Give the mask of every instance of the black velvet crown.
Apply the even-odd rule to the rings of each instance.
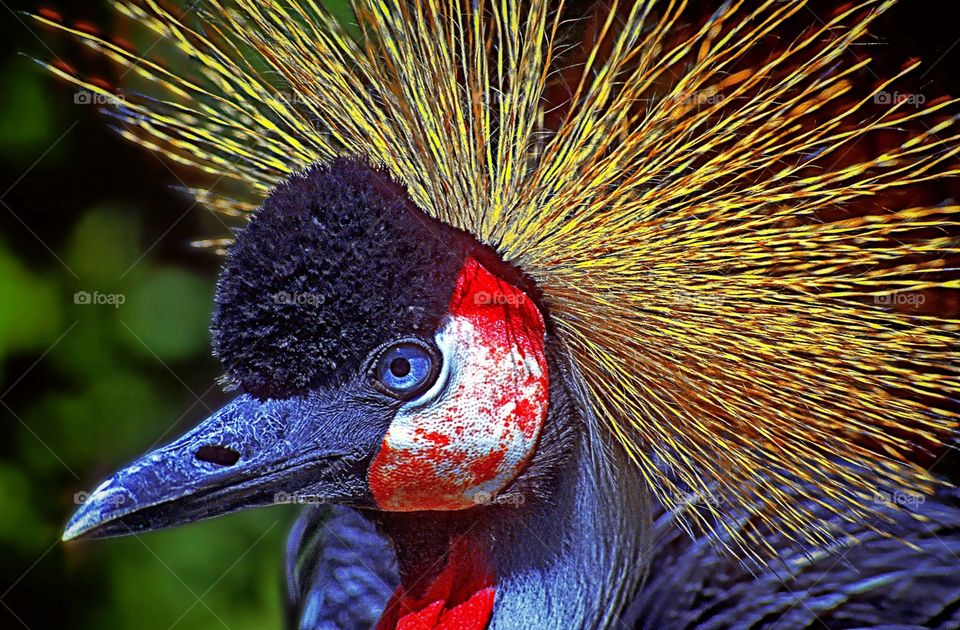
[[[480,246],[469,235],[430,218],[414,206],[404,188],[382,172],[357,159],[341,159],[325,166],[314,166],[277,187],[232,244],[219,280],[212,329],[214,349],[230,377],[247,391],[260,397],[284,397],[304,392],[334,378],[342,371],[354,369],[378,346],[405,335],[432,336],[446,312],[458,274],[468,254]]]

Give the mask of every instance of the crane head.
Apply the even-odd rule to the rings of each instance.
[[[161,528],[275,502],[318,501],[396,512],[464,510],[489,502],[512,486],[537,449],[549,407],[550,375],[547,354],[549,320],[535,284],[468,234],[430,218],[414,205],[405,189],[380,170],[356,159],[342,159],[295,175],[276,188],[232,244],[219,280],[212,331],[214,349],[241,395],[179,439],[136,460],[94,490],[69,523],[63,538],[112,536]]]

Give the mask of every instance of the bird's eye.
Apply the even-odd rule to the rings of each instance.
[[[419,342],[411,341],[403,341],[386,348],[379,353],[372,370],[374,384],[383,392],[400,399],[408,400],[426,391],[435,381],[439,372],[439,358],[436,352]]]

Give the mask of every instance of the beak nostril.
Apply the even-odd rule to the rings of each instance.
[[[240,453],[230,448],[217,445],[206,445],[197,450],[195,457],[199,460],[222,466],[231,466],[237,462],[240,457]]]

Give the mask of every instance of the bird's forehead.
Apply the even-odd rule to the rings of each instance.
[[[445,314],[459,273],[475,243],[470,236],[428,217],[413,205],[404,189],[383,173],[359,161],[342,160],[295,175],[275,189],[245,229],[238,234],[219,279],[212,332],[214,348],[230,376],[250,392],[262,397],[282,397],[301,393],[335,377],[339,370],[355,368],[373,349],[404,335],[433,336]]]

